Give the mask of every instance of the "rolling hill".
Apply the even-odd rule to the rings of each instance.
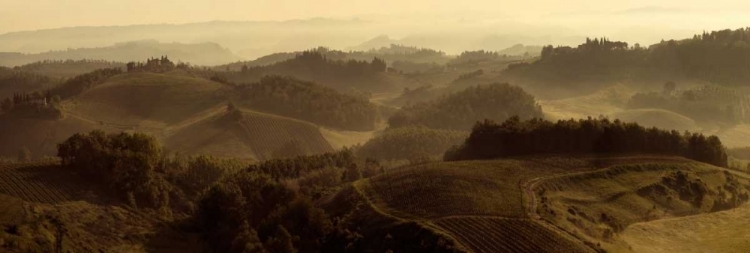
[[[109,124],[140,126],[165,127],[187,119],[199,112],[226,102],[228,92],[225,85],[200,78],[196,78],[177,74],[162,74],[143,72],[120,74],[64,103],[67,113]]]
[[[736,187],[746,187],[749,181],[745,176],[727,172],[721,168],[676,157],[644,156],[553,157],[528,157],[483,161],[440,162],[399,168],[354,184],[354,188],[365,198],[373,209],[391,217],[418,224],[424,228],[449,237],[467,250],[474,252],[594,252],[602,249],[629,252],[633,249],[628,247],[627,240],[646,240],[630,231],[623,235],[623,229],[636,222],[680,216],[714,212],[720,207],[733,209],[732,205],[722,206],[728,199],[740,199],[747,191]],[[735,188],[737,192],[720,194],[711,190],[703,198],[705,204],[697,207],[689,202],[696,199],[697,195],[676,196],[674,192],[661,195],[657,191],[666,179],[677,175],[686,175],[688,182],[704,182],[706,189]],[[327,205],[336,206],[344,204],[332,199]],[[672,203],[663,202],[671,197]]]
[[[315,125],[306,122],[278,116],[250,111],[244,111],[235,116],[230,113],[219,113],[201,121],[177,130],[164,140],[167,148],[186,154],[210,154],[222,157],[231,157],[250,158],[256,160],[263,160],[273,158],[275,153],[280,152],[286,144],[293,143],[301,149],[299,155],[309,155],[330,152],[334,150]]]

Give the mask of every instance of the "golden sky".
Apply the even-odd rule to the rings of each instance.
[[[611,22],[615,25],[624,22],[638,22],[639,16],[645,22],[660,22],[691,29],[727,26],[734,28],[750,25],[750,1],[737,1],[715,0],[710,1],[674,0],[659,1],[651,0],[608,1],[596,0],[525,0],[521,1],[489,0],[474,1],[470,0],[451,1],[445,0],[378,0],[374,1],[352,0],[182,0],[0,0],[0,34],[8,32],[75,26],[98,26],[162,23],[185,23],[218,20],[277,20],[302,19],[318,17],[339,18],[366,17],[380,17],[392,15],[428,17],[440,13],[445,14],[480,13],[524,20],[541,24],[547,23],[580,24]],[[637,16],[626,21],[620,18],[624,14]]]

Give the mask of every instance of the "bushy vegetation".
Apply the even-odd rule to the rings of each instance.
[[[131,134],[127,133],[109,134],[97,130],[87,133],[74,135],[58,145],[58,156],[64,169],[74,171],[104,187],[113,194],[133,207],[156,209],[161,210],[171,215],[173,209],[188,214],[194,211],[193,203],[203,196],[203,192],[226,175],[234,172],[245,166],[242,162],[231,160],[222,160],[206,156],[186,157],[170,157],[153,137],[138,133]]]
[[[304,120],[325,126],[342,129],[365,131],[373,129],[377,119],[377,109],[365,99],[342,94],[333,89],[310,82],[302,81],[291,77],[265,76],[258,82],[240,85],[236,87],[242,104],[254,109]]]
[[[750,97],[742,93],[735,89],[714,85],[709,85],[687,90],[675,90],[674,83],[666,83],[662,92],[637,93],[628,102],[627,106],[634,109],[647,108],[658,108],[673,111],[689,117],[701,123],[720,123],[732,125],[747,122],[750,118]]]
[[[604,153],[633,153],[682,156],[691,159],[723,167],[727,167],[727,154],[718,137],[714,136],[707,137],[702,134],[695,133],[660,130],[656,128],[646,128],[634,123],[624,123],[618,120],[598,119],[562,120],[555,123],[540,119],[534,119],[522,121],[517,117],[513,117],[500,124],[490,120],[477,123],[463,145],[452,148],[445,154],[444,159],[448,161],[457,160],[489,159],[513,156],[564,153],[579,154]]]
[[[357,150],[358,156],[372,158],[382,160],[409,160],[418,159],[424,156],[431,157],[440,156],[451,146],[459,144],[468,136],[468,132],[449,130],[442,130],[432,129],[421,126],[408,126],[399,128],[390,128],[381,134],[371,139]]]
[[[514,115],[519,115],[525,119],[542,116],[541,108],[536,102],[533,96],[527,93],[519,87],[510,85],[506,83],[495,83],[495,84],[471,87],[463,91],[448,95],[433,101],[405,106],[393,116],[389,120],[390,127],[398,127],[410,125],[421,125],[438,129],[469,130],[475,122],[485,119],[502,121]]]

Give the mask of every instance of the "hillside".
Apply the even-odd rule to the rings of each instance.
[[[331,146],[322,135],[317,126],[306,122],[278,116],[248,111],[228,113],[222,112],[198,122],[174,130],[165,141],[166,148],[188,155],[209,154],[221,157],[229,157],[250,158],[256,160],[264,160],[290,154],[284,148],[292,146],[295,153],[290,155],[307,155],[318,154],[334,151]]]
[[[345,92],[375,93],[380,92],[395,92],[407,87],[418,86],[414,82],[398,74],[386,72],[386,63],[382,59],[374,58],[363,60],[328,58],[327,54],[317,51],[304,51],[293,58],[270,65],[243,68],[239,71],[232,71],[225,73],[228,80],[237,83],[257,82],[263,77],[268,75],[291,76],[299,79],[311,81]]]
[[[630,251],[626,241],[638,234],[620,236],[624,228],[635,222],[719,211],[747,201],[745,188],[750,182],[745,177],[728,173],[723,169],[681,158],[653,156],[600,156],[571,158],[551,156],[547,157],[527,157],[487,161],[472,161],[431,163],[392,170],[369,179],[355,183],[355,188],[362,192],[374,209],[397,218],[417,223],[426,228],[442,231],[473,252],[592,252],[597,249]],[[687,175],[689,182],[703,182],[706,189],[725,188],[720,191],[709,190],[702,195],[703,205],[694,206],[690,201],[699,200],[697,190],[677,196],[670,183],[660,183],[675,175]],[[657,193],[660,184],[667,188],[667,193]],[[673,202],[663,202],[671,198]]]
[[[57,148],[56,145],[73,134],[81,132],[87,132],[96,129],[104,130],[109,132],[131,130],[128,128],[122,128],[109,125],[101,125],[95,122],[88,121],[73,117],[69,115],[63,119],[59,120],[35,119],[20,119],[10,118],[0,115],[0,156],[14,158],[18,156],[19,150],[26,148],[31,152],[33,158],[41,158],[47,156],[55,156]]]
[[[124,68],[126,63],[102,60],[80,59],[82,60],[44,60],[30,63],[14,67],[14,70],[34,73],[52,78],[69,78],[86,73],[88,73],[98,69],[109,68]]]
[[[0,53],[0,66],[14,67],[47,60],[84,60],[82,59],[122,62],[134,61],[154,56],[162,56],[167,55],[173,59],[198,65],[215,65],[240,60],[240,58],[228,50],[215,43],[185,44],[179,43],[163,43],[153,40],[144,40],[119,43],[106,47],[80,48],[31,54],[15,53]]]
[[[0,208],[0,226],[7,229],[0,230],[0,250],[11,252],[52,252],[59,250],[82,252],[167,252],[196,252],[200,248],[195,237],[168,227],[166,222],[153,215],[139,212],[112,201],[111,197],[102,193],[106,192],[77,175],[61,169],[58,163],[26,163],[28,164],[0,165],[0,200],[4,201]]]
[[[73,99],[64,103],[67,113],[107,124],[138,126],[162,127],[182,121],[201,111],[214,107],[225,102],[229,93],[223,84],[218,83],[199,78],[167,73],[163,74],[144,72],[136,72],[117,75],[91,89],[87,90]]]
[[[536,212],[544,219],[583,240],[593,240],[609,251],[617,251],[632,250],[640,253],[647,244],[642,244],[648,224],[663,224],[662,221],[647,222],[653,220],[692,215],[699,215],[688,219],[702,219],[719,214],[702,214],[735,208],[747,202],[748,198],[747,187],[750,183],[750,177],[744,174],[732,173],[720,168],[684,160],[645,161],[635,164],[613,166],[599,170],[544,178],[533,184],[531,188],[537,196]],[[683,234],[708,232],[694,227],[670,227],[672,233]],[[707,237],[704,245],[719,245],[732,242],[730,238]],[[677,239],[671,236],[659,237],[655,241]],[[646,221],[645,225],[630,225]],[[628,238],[640,238],[639,242]]]

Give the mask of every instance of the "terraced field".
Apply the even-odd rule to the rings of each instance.
[[[81,196],[82,191],[80,179],[74,177],[68,173],[61,171],[57,164],[49,163],[37,163],[33,164],[7,165],[0,165],[0,194],[4,194],[18,198],[22,200],[31,202],[52,204],[75,200]]]
[[[474,252],[481,253],[506,252],[584,252],[588,250],[583,246],[561,237],[550,230],[529,219],[513,219],[489,217],[449,217],[447,218],[438,219],[435,223],[446,230],[463,244],[471,248]],[[530,242],[545,242],[543,243],[528,243]]]
[[[562,229],[558,221],[536,213],[549,207],[550,198],[558,197],[551,192],[562,189],[571,189],[558,196],[568,205],[610,198],[620,189],[631,187],[636,188],[661,180],[663,172],[687,166],[704,167],[713,174],[704,176],[706,180],[722,180],[723,174],[714,167],[677,157],[649,156],[603,156],[599,157],[527,157],[511,159],[430,163],[391,170],[356,185],[377,209],[401,219],[418,221],[425,226],[444,231],[470,250],[477,252],[595,252],[605,243],[601,237],[580,237],[581,231]],[[629,210],[632,206],[645,204],[625,199],[614,204],[611,209]],[[558,208],[556,217],[564,220],[566,209]],[[637,169],[622,171],[609,169],[631,166]],[[599,213],[595,212],[586,217],[599,221]],[[651,164],[657,167],[650,169],[641,164]],[[641,179],[645,184],[634,184]],[[603,207],[613,203],[603,203]]]

